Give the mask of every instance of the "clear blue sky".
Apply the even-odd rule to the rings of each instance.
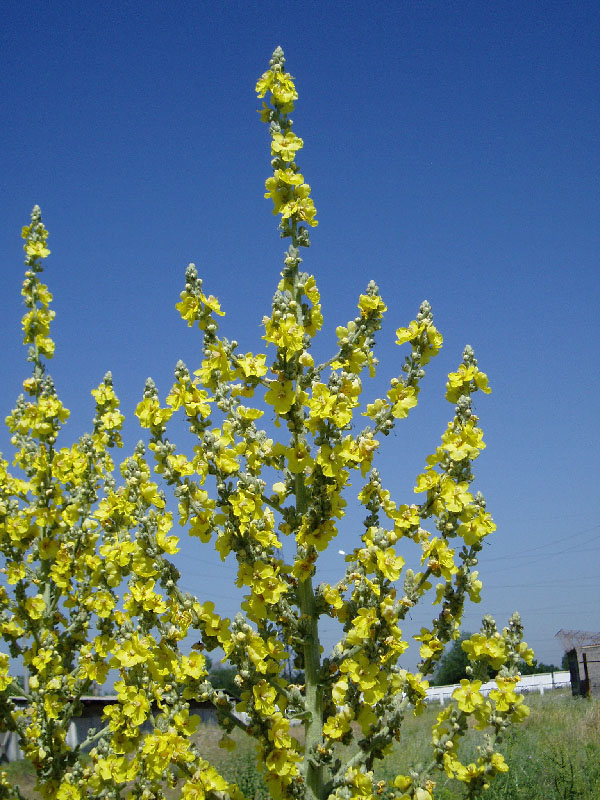
[[[401,502],[413,501],[412,485],[453,411],[443,397],[445,374],[457,366],[464,344],[471,343],[495,391],[476,403],[489,446],[477,463],[477,482],[499,527],[481,559],[484,601],[466,615],[466,628],[474,630],[487,610],[503,625],[513,609],[520,609],[538,660],[560,662],[561,648],[553,636],[559,628],[600,629],[598,456],[600,184],[600,7],[597,2],[296,2],[278,3],[234,2],[3,3],[0,33],[0,96],[3,113],[0,183],[0,345],[2,354],[1,417],[10,411],[28,369],[20,342],[21,227],[37,202],[51,234],[46,278],[55,296],[57,354],[51,367],[61,398],[73,412],[64,441],[72,441],[91,426],[93,403],[89,392],[110,368],[128,420],[127,447],[140,438],[133,412],[148,374],[154,377],[164,398],[178,357],[195,369],[201,356],[199,335],[186,328],[174,308],[191,260],[228,313],[222,330],[249,349],[261,349],[259,319],[269,311],[284,248],[262,189],[270,170],[267,129],[259,120],[253,88],[276,45],[282,46],[301,95],[294,116],[296,133],[306,140],[299,164],[312,187],[319,218],[304,265],[319,281],[326,323],[321,352],[328,352],[335,326],[355,317],[357,297],[372,277],[388,303],[387,325],[379,336],[380,390],[401,365],[393,331],[413,318],[422,299],[429,299],[445,339],[444,350],[428,371],[420,405],[387,442],[379,464],[385,482]],[[219,566],[209,546],[183,541],[183,584],[230,615],[236,608],[232,565]],[[339,549],[352,550],[362,527],[351,515],[325,564],[324,578],[335,581]],[[409,633],[432,617],[429,609],[419,609],[408,627]],[[8,437],[1,431],[0,448],[9,456]]]

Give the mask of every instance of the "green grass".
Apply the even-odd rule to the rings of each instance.
[[[525,722],[510,729],[500,748],[510,767],[509,773],[498,776],[484,794],[486,800],[598,800],[600,796],[600,700],[596,698],[585,699],[573,698],[570,694],[554,692],[541,697],[535,694],[527,699],[532,714]],[[429,744],[431,726],[440,707],[432,704],[421,718],[408,720],[403,730],[403,738],[379,769],[381,778],[389,778],[398,772],[405,772],[409,766],[427,762],[431,755]],[[442,772],[437,778],[435,800],[458,800],[464,794],[458,782],[448,780]],[[461,761],[466,762],[476,759],[477,732],[472,732],[462,743]]]
[[[501,748],[510,766],[510,772],[497,778],[483,796],[488,800],[599,800],[600,791],[600,698],[576,699],[565,693],[554,692],[541,697],[536,695],[527,698],[532,714],[522,725],[514,727],[508,734]],[[237,782],[246,797],[252,800],[268,800],[268,792],[254,762],[254,744],[238,731],[234,736],[239,746],[230,754],[217,747],[219,732],[213,726],[203,726],[194,738],[204,758],[217,766],[228,781]],[[440,709],[438,703],[433,703],[421,717],[406,719],[401,740],[387,758],[377,769],[378,777],[389,778],[419,764],[428,762],[431,757],[430,738],[432,724]],[[26,798],[35,799],[33,770],[22,762],[2,766]],[[462,785],[448,780],[442,772],[437,778],[435,800],[456,800],[463,796]],[[463,744],[462,760],[467,761],[475,757],[476,737],[468,735]],[[174,790],[168,796],[177,798],[180,791]]]

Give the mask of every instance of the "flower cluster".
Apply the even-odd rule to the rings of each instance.
[[[274,206],[273,213],[282,215],[280,227],[283,236],[293,236],[298,239],[298,244],[308,245],[308,235],[306,227],[298,224],[303,222],[313,227],[317,225],[315,205],[310,195],[310,186],[304,182],[304,176],[300,173],[295,161],[297,152],[303,147],[303,140],[295,135],[292,130],[292,122],[289,115],[294,108],[294,101],[298,97],[292,76],[284,71],[285,63],[282,48],[277,48],[272,57],[269,70],[262,75],[256,86],[256,92],[260,99],[270,94],[270,105],[264,102],[260,112],[262,121],[269,124],[272,139],[271,148],[273,175],[266,180],[265,186],[266,190],[265,197],[272,199]]]

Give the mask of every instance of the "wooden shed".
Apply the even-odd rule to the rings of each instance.
[[[85,742],[89,733],[99,729],[103,726],[102,712],[105,706],[119,703],[117,696],[83,696],[81,700],[81,713],[72,719],[67,732],[66,744],[73,749]],[[23,759],[23,754],[20,749],[17,735],[13,732],[5,731],[0,733],[0,763]],[[189,700],[190,713],[199,716],[204,724],[217,725],[215,707],[208,701]],[[15,707],[27,708],[27,700],[23,697],[14,696],[8,699]],[[152,727],[150,720],[146,720],[141,730],[150,731]],[[152,709],[156,714],[156,706]]]
[[[572,695],[577,696],[600,695],[600,632],[594,632],[575,630],[561,630],[555,635],[561,639],[567,656],[571,681]]]

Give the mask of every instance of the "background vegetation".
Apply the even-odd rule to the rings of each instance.
[[[449,644],[436,669],[431,685],[438,686],[445,686],[458,683],[464,678],[468,677],[467,670],[469,663],[466,652],[462,649],[462,642],[469,638],[472,634],[466,631],[459,639]],[[531,665],[522,660],[519,669],[522,675],[540,674],[553,672],[561,670],[568,670],[568,661],[565,653],[560,667],[553,664],[547,664],[533,659]],[[495,677],[495,672],[489,669],[489,678]]]
[[[596,698],[573,698],[569,693],[559,690],[540,696],[531,696],[528,700],[532,714],[523,724],[510,730],[501,748],[511,766],[508,774],[497,777],[485,793],[485,800],[594,800],[600,797],[600,744],[597,733],[600,728],[600,700]],[[210,760],[220,764],[226,779],[237,782],[248,798],[268,800],[268,793],[260,775],[255,770],[253,744],[238,731],[234,736],[238,745],[234,752],[226,753],[217,747],[219,735],[216,728],[204,724],[194,738],[198,745]],[[380,768],[381,777],[387,777],[428,756],[431,727],[440,706],[432,702],[422,717],[406,719],[403,738]],[[23,761],[3,766],[9,776],[28,800],[38,800],[32,787],[35,781],[32,768]],[[443,774],[437,783],[436,800],[458,800],[462,795],[460,785],[447,783]],[[473,745],[468,736],[464,744],[467,749]],[[298,727],[297,736],[303,733]]]

